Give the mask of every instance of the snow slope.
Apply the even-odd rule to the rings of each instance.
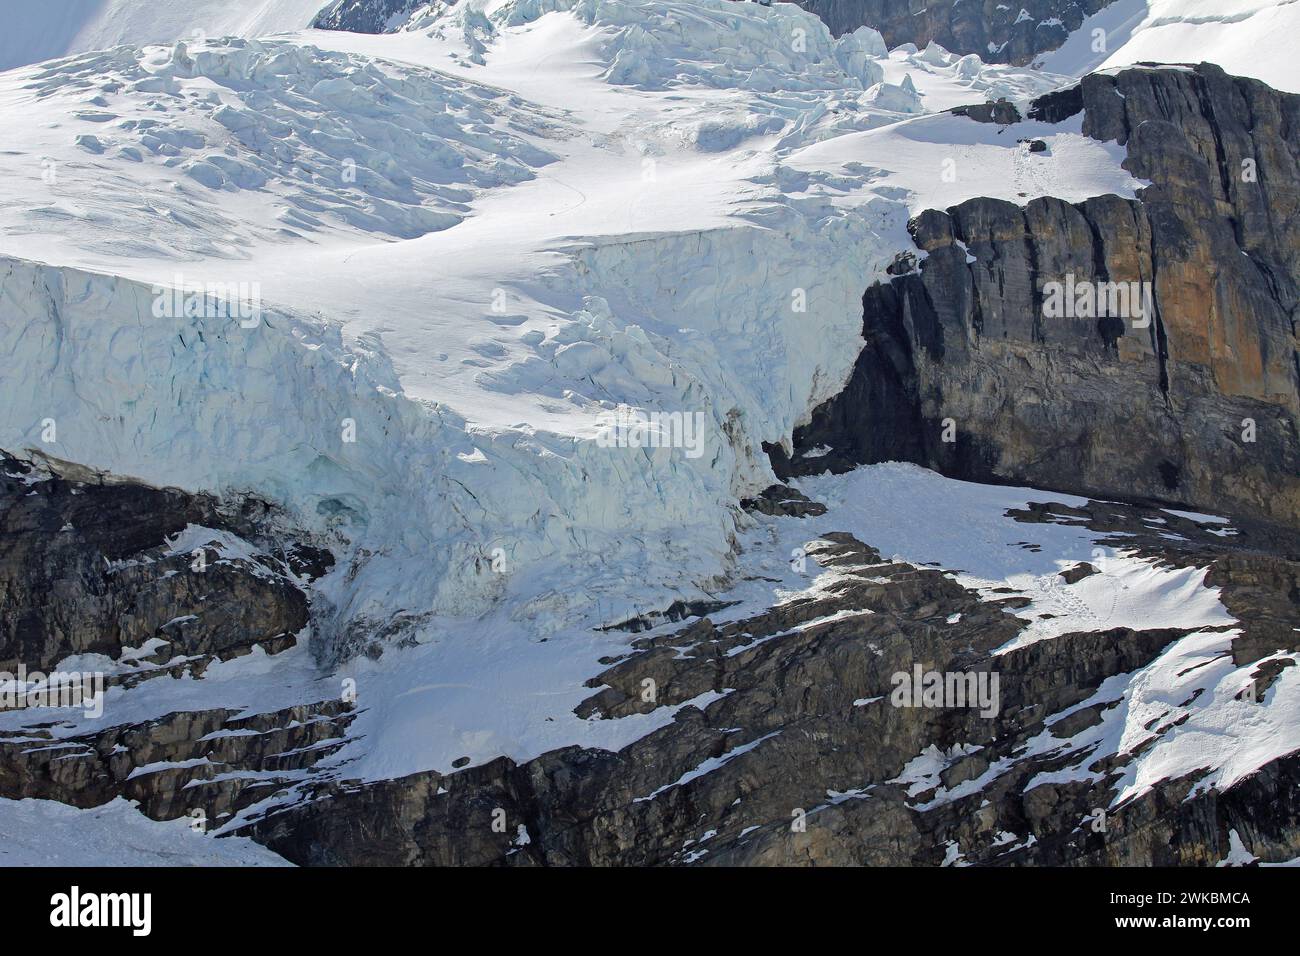
[[[832,508],[826,520],[870,542],[884,555],[914,564],[959,569],[953,576],[960,584],[997,598],[1009,592],[994,593],[998,587],[1032,599],[1014,614],[1031,623],[999,653],[1071,632],[1115,628],[1193,628],[1236,624],[1219,602],[1216,589],[1204,586],[1204,569],[1170,569],[1115,550],[1086,529],[1054,524],[1027,526],[1006,516],[1007,510],[1024,508],[1029,500],[1050,500],[1069,505],[1085,504],[1086,499],[1025,489],[981,485],[948,479],[914,465],[891,463],[858,469],[845,476],[825,475],[801,481],[799,488]],[[1080,562],[1089,562],[1104,572],[1064,585],[1058,573]],[[1024,553],[1027,539],[1043,550]]]
[[[1035,65],[1048,71],[1079,76],[1094,70],[1124,66],[1140,62],[1175,63],[1214,62],[1232,74],[1255,77],[1278,89],[1300,93],[1300,76],[1294,66],[1295,37],[1300,28],[1300,3],[1295,0],[1117,0],[1086,20],[1061,48],[1038,58]]]
[[[1150,183],[1133,178],[1121,167],[1126,151],[1113,142],[1103,143],[1082,134],[1082,114],[1057,125],[1026,121],[1006,126],[976,123],[949,113],[898,122],[875,130],[846,134],[793,152],[787,166],[811,173],[838,169],[848,176],[867,174],[871,193],[896,196],[907,202],[910,215],[929,208],[947,208],[975,195],[1024,204],[1035,198],[1054,196],[1073,202],[1106,192],[1128,198]],[[1041,153],[1030,153],[1026,140],[1039,139],[1048,147]]]
[[[291,866],[282,857],[244,837],[216,838],[195,831],[186,818],[162,823],[141,815],[132,803],[120,797],[97,808],[81,809],[57,802],[32,799],[18,800],[0,799],[0,867],[31,866],[92,867],[120,866],[165,867],[188,866]]]
[[[0,20],[5,26],[0,38],[0,71],[61,56],[125,44],[139,45],[230,34],[252,37],[306,28],[326,0],[165,0],[161,3],[129,0],[0,0]]]

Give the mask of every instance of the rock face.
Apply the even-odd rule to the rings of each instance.
[[[819,16],[837,37],[865,25],[880,31],[890,48],[909,42],[922,48],[932,41],[955,53],[979,55],[985,62],[1027,64],[1038,54],[1059,48],[1086,17],[1109,5],[1112,0],[1017,0],[1011,3],[990,0],[801,0],[793,2]]]
[[[0,455],[0,670],[12,672],[20,665],[45,672],[67,656],[97,653],[143,672],[168,664],[200,669],[206,660],[240,655],[259,645],[272,652],[291,646],[308,621],[308,604],[302,585],[333,561],[326,551],[295,547],[275,553],[262,552],[242,538],[265,516],[266,505],[246,500],[236,514],[222,513],[216,502],[172,489],[158,489],[131,482],[105,483],[88,474],[75,478],[36,469],[31,463]]]
[[[213,660],[242,656],[257,647],[272,655],[292,646],[309,621],[308,584],[332,564],[330,553],[307,545],[259,546],[260,532],[274,515],[270,506],[250,498],[230,507],[207,497],[125,481],[112,482],[72,465],[20,460],[0,452],[0,668],[6,683],[23,667],[28,675],[70,672],[69,659],[100,669],[105,685],[133,687],[147,681],[201,677]],[[336,698],[264,713],[217,710],[178,712],[146,723],[112,723],[112,704],[102,704],[105,730],[68,735],[40,710],[22,730],[0,732],[0,797],[56,799],[81,807],[98,806],[123,795],[156,820],[201,815],[207,825],[218,826],[246,806],[282,792],[309,777],[315,764],[338,748],[354,715],[350,703]]]
[[[1124,709],[1124,698],[1095,697],[1104,682],[1147,666],[1187,630],[1112,628],[1072,633],[995,655],[1027,622],[1004,612],[1025,600],[970,591],[945,571],[888,560],[869,544],[831,527],[821,505],[794,490],[776,487],[751,504],[756,520],[807,522],[807,558],[832,574],[828,585],[753,615],[717,625],[706,616],[631,641],[625,655],[608,661],[575,714],[593,722],[675,708],[667,725],[617,753],[569,746],[521,764],[505,758],[446,774],[430,772],[366,784],[345,779],[347,763],[331,766],[358,711],[344,698],[267,711],[197,710],[75,733],[47,721],[0,733],[0,797],[53,799],[88,808],[125,796],[153,819],[191,818],[210,830],[253,837],[296,863],[312,865],[788,865],[1091,864],[1214,864],[1226,858],[1234,831],[1262,860],[1281,861],[1300,855],[1300,758],[1284,755],[1223,792],[1194,790],[1200,773],[1172,778],[1108,811],[1104,832],[1087,825],[1096,807],[1112,807],[1129,762],[1181,723],[1173,715],[1131,750],[1096,752],[1086,732]],[[1040,503],[1011,514],[1020,523],[1077,525],[1169,566],[1206,566],[1230,613],[1242,622],[1230,646],[1235,665],[1252,666],[1262,696],[1289,662],[1277,650],[1300,648],[1293,612],[1300,595],[1300,537],[1269,525],[1241,522],[1236,535],[1223,537],[1214,524],[1150,511],[1109,501],[1076,507]],[[891,676],[918,665],[951,673],[1000,677],[996,710],[894,706]],[[20,499],[57,495],[60,487],[42,488],[28,475]],[[1060,575],[1068,583],[1106,573],[1081,563]],[[99,486],[69,484],[91,501]],[[172,508],[204,508],[181,496]],[[173,494],[135,487],[131,495]]]
[[[0,735],[0,795],[12,799],[54,799],[82,807],[100,806],[119,796],[138,802],[143,813],[159,821],[199,815],[211,827],[219,826],[250,805],[284,793],[311,776],[316,763],[336,752],[355,713],[344,701],[327,701],[245,716],[228,710],[178,712],[151,722],[113,726],[94,734],[56,737],[45,729]]]
[[[318,13],[311,23],[311,28],[375,34],[390,32],[406,21],[414,11],[427,4],[427,0],[333,0]]]
[[[1083,133],[1127,146],[1127,170],[1152,184],[1134,201],[1106,195],[1075,204],[1048,197],[1022,205],[976,198],[944,211],[924,211],[909,226],[925,256],[918,270],[869,288],[864,298],[864,348],[848,386],[796,432],[793,461],[774,449],[778,475],[812,473],[890,459],[911,460],[953,476],[1140,500],[1158,500],[1300,524],[1300,355],[1296,324],[1300,267],[1300,98],[1204,64],[1192,69],[1128,69],[1116,75],[1089,75],[1078,88],[1038,100],[1030,116],[1056,122],[1083,110]],[[1075,315],[1052,311],[1074,288]]]

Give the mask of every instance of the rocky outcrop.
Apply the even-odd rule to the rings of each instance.
[[[449,774],[423,773],[378,783],[318,782],[307,800],[255,813],[241,830],[300,864],[475,865],[938,865],[944,863],[1058,865],[1207,865],[1225,859],[1234,829],[1263,860],[1287,860],[1300,853],[1300,756],[1282,756],[1223,792],[1193,790],[1200,773],[1174,778],[1112,808],[1128,763],[1177,728],[1178,718],[1148,728],[1151,738],[1116,752],[1065,743],[1124,707],[1124,699],[1088,703],[1103,681],[1144,667],[1187,631],[1118,628],[1072,633],[993,656],[1026,622],[1004,612],[1019,598],[989,599],[959,585],[945,572],[886,560],[871,546],[809,519],[809,557],[837,575],[832,586],[750,617],[719,625],[704,617],[670,634],[641,638],[591,683],[593,694],[577,711],[590,720],[612,720],[679,706],[673,722],[617,753],[568,747],[520,765],[504,758]],[[1015,515],[1028,526],[1046,521],[1082,526],[1172,565],[1211,566],[1230,610],[1242,618],[1242,656],[1278,637],[1258,608],[1295,606],[1300,541],[1260,525],[1224,539],[1209,525],[1167,515],[1154,531],[1151,511],[1093,501],[1083,508],[1039,504]],[[992,718],[973,709],[893,707],[891,675],[916,665],[1000,677],[1000,709]],[[1098,807],[1108,808],[1102,828],[1089,825]],[[1246,573],[1270,564],[1286,574]],[[1294,632],[1276,646],[1298,647]]]
[[[1059,48],[1086,17],[1109,5],[1112,0],[1016,0],[1010,4],[992,0],[794,0],[798,5],[822,18],[836,37],[866,25],[879,31],[891,48],[908,42],[923,48],[932,41],[955,53],[979,55],[985,62],[1027,64],[1037,55]]]
[[[916,270],[871,287],[864,296],[864,347],[848,386],[795,433],[793,460],[773,448],[777,475],[812,473],[890,459],[916,461],[953,476],[1137,500],[1154,500],[1300,523],[1300,343],[1296,327],[1300,264],[1300,98],[1204,64],[1193,68],[1132,68],[1114,75],[1090,75],[1076,88],[1035,102],[1030,116],[1056,122],[1083,110],[1083,133],[1127,146],[1126,169],[1151,183],[1135,201],[1108,195],[1073,204],[1047,197],[1022,205],[980,198],[914,218],[909,229],[925,257]],[[1058,306],[1066,298],[1078,306],[1063,316]]]
[[[318,13],[311,23],[311,28],[373,34],[392,32],[407,20],[414,11],[428,4],[428,0],[333,0]]]
[[[770,486],[755,497],[741,499],[741,507],[747,511],[770,515],[783,515],[797,517],[818,516],[826,512],[825,506],[809,499],[801,492],[796,489],[780,484]]]
[[[309,623],[309,583],[332,565],[330,552],[283,537],[275,544],[264,532],[277,524],[274,507],[253,497],[234,502],[102,476],[66,462],[20,460],[0,453],[0,670],[6,685],[22,673],[38,687],[51,672],[81,676],[92,665],[105,686],[132,688],[149,680],[202,677],[212,662],[245,655],[257,648],[274,655],[292,646]],[[74,731],[61,710],[32,710],[20,729],[0,731],[0,797],[50,799],[90,808],[125,796],[156,820],[190,816],[207,828],[220,826],[249,805],[283,794],[313,775],[317,763],[341,747],[355,710],[343,697],[262,713],[231,709],[180,711],[140,724],[113,720],[117,697],[97,704],[106,728],[93,732]],[[45,706],[38,690],[6,695],[3,707]]]
[[[866,26],[878,30],[891,48],[910,42],[922,48],[932,41],[957,54],[978,54],[987,63],[1028,64],[1036,55],[1059,48],[1086,18],[1114,0],[1018,0],[1010,4],[986,0],[793,0],[796,4],[821,18],[836,37]],[[333,0],[314,17],[312,28],[376,34],[396,31],[423,7],[428,6],[428,0]]]
[[[271,515],[271,506],[251,498],[228,510],[208,497],[126,481],[110,481],[70,466],[63,470],[0,455],[0,670],[13,672],[19,665],[46,672],[64,658],[87,653],[101,654],[123,666],[118,678],[175,667],[200,668],[211,659],[238,656],[258,645],[273,653],[292,645],[310,617],[305,585],[333,562],[328,552],[306,545],[261,548],[250,542]]]
[[[163,821],[184,816],[205,820],[205,829],[222,826],[247,806],[285,794],[315,773],[317,763],[339,750],[355,712],[344,700],[329,700],[249,716],[232,710],[178,712],[144,723],[113,726],[97,733],[57,737],[45,728],[0,734],[0,796],[11,799],[54,799],[81,807],[100,806],[120,796],[135,801],[146,815]]]

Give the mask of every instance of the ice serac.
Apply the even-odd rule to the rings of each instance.
[[[1152,184],[1133,201],[1105,195],[1074,204],[1047,197],[1022,206],[980,198],[916,216],[909,228],[926,256],[917,270],[869,288],[864,298],[864,348],[849,386],[796,433],[796,455],[777,472],[806,473],[889,459],[912,460],[965,479],[1019,483],[1097,495],[1155,499],[1250,514],[1292,524],[1300,520],[1300,377],[1295,320],[1300,285],[1299,98],[1203,64],[1193,68],[1136,68],[1089,76],[1077,87],[1036,100],[1031,114],[1050,122],[1084,111],[1084,134],[1127,145],[1127,170]],[[1045,285],[1073,283],[1149,283],[1153,299],[1143,316],[1045,317]],[[802,452],[826,446],[834,452],[809,459]]]
[[[1087,16],[1107,6],[1113,0],[1014,0],[1010,3],[970,0],[843,0],[794,0],[797,4],[822,18],[837,37],[865,25],[880,31],[891,48],[908,42],[923,47],[932,41],[955,53],[978,54],[987,62],[1027,64],[1039,53],[1058,49]]]
[[[762,443],[786,440],[795,424],[840,387],[852,367],[862,275],[885,267],[904,234],[902,204],[882,199],[867,210],[837,208],[812,179],[753,157],[779,133],[796,142],[879,117],[857,106],[883,74],[869,30],[836,43],[818,20],[793,6],[740,8],[727,2],[595,4],[570,0],[497,4],[492,22],[438,17],[430,29],[518,37],[540,15],[567,37],[593,32],[602,92],[697,87],[747,88],[744,108],[685,121],[659,112],[595,136],[561,113],[494,86],[414,65],[279,40],[224,39],[87,54],[12,75],[15,103],[36,96],[47,113],[94,126],[79,139],[59,125],[48,148],[62,150],[54,204],[47,195],[12,200],[0,273],[0,352],[14,364],[0,447],[22,458],[30,451],[152,484],[233,497],[253,490],[336,548],[338,568],[317,590],[317,610],[332,605],[337,657],[348,657],[365,636],[415,632],[437,615],[475,615],[506,603],[529,625],[554,628],[567,610],[632,615],[628,577],[661,589],[645,603],[693,599],[729,566],[739,498],[759,492],[773,480]],[[159,258],[265,285],[265,321],[245,329],[228,317],[160,315]],[[601,448],[596,438],[619,405],[701,421],[696,448]],[[537,215],[466,216],[471,202],[506,202],[507,187],[532,184],[520,207]],[[674,182],[709,195],[708,215],[677,211]],[[13,238],[38,235],[77,247],[18,251]],[[119,187],[104,191],[83,164],[112,169]],[[92,209],[75,230],[53,227],[72,207]],[[104,108],[87,113],[73,93],[88,83]],[[710,59],[725,40],[741,48],[725,70]],[[605,185],[573,206],[577,175]],[[40,169],[39,159],[15,152],[0,163]],[[646,190],[646,170],[658,170],[663,201]],[[738,174],[713,157],[741,149]],[[806,50],[785,42],[795,27],[808,32]],[[518,305],[497,313],[498,290]]]

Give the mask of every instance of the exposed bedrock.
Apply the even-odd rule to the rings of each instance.
[[[311,28],[375,34],[389,32],[398,28],[418,9],[427,4],[427,0],[332,0],[316,14],[311,24]]]
[[[1233,830],[1261,860],[1288,860],[1300,853],[1300,761],[1294,754],[1271,761],[1224,791],[1192,792],[1203,772],[1173,777],[1128,800],[1115,802],[1128,765],[1148,748],[1165,746],[1185,718],[1172,708],[1141,743],[1116,751],[1085,744],[1089,728],[1124,715],[1125,698],[1090,701],[1105,681],[1146,667],[1188,632],[1179,629],[1078,631],[994,655],[1026,622],[1005,612],[1021,599],[991,600],[961,586],[942,571],[893,562],[852,536],[823,529],[809,517],[810,558],[838,575],[834,585],[751,616],[719,625],[702,618],[672,633],[638,639],[596,679],[578,715],[607,721],[683,704],[711,691],[724,696],[701,708],[685,705],[668,725],[616,753],[569,746],[521,764],[504,758],[449,774],[430,772],[366,784],[324,780],[293,806],[275,807],[239,830],[302,864],[475,865],[939,865],[955,846],[967,864],[1215,865],[1228,855]],[[1175,566],[1212,564],[1227,607],[1246,622],[1232,646],[1247,664],[1297,640],[1269,629],[1270,616],[1294,614],[1298,564],[1257,549],[1296,549],[1263,528],[1225,539],[1187,519],[1172,519],[1179,540],[1151,528],[1149,510],[1095,502],[1086,508],[1036,507],[1015,516],[1028,524],[1045,521],[1083,525]],[[972,709],[893,706],[892,676],[919,663],[945,671],[1000,674],[1000,710],[990,718]],[[907,771],[926,752],[936,761],[928,776]],[[1104,831],[1088,824],[1096,808],[1108,808]],[[1258,668],[1262,701],[1272,676],[1266,662]],[[1065,580],[1098,571],[1080,565]]]
[[[151,721],[112,726],[97,732],[58,737],[43,727],[0,733],[0,797],[11,799],[54,799],[80,807],[97,807],[120,796],[137,802],[141,811],[153,819],[166,820],[201,814],[211,827],[219,826],[250,805],[283,794],[315,773],[315,764],[337,752],[356,713],[346,701],[326,700],[265,713],[246,714],[226,709],[176,712]]]
[[[316,763],[340,747],[354,713],[350,703],[332,698],[265,713],[223,709],[180,711],[140,723],[117,720],[117,698],[100,701],[104,730],[74,731],[65,724],[66,711],[27,708],[44,705],[36,689],[13,693],[13,675],[24,673],[34,689],[46,675],[98,671],[104,682],[148,695],[144,682],[202,677],[212,663],[259,650],[274,655],[292,646],[309,622],[309,583],[333,563],[329,552],[266,532],[275,526],[275,509],[252,497],[234,503],[131,481],[113,481],[75,464],[19,460],[0,452],[0,671],[7,688],[0,709],[21,708],[29,719],[0,732],[0,797],[53,799],[81,807],[99,806],[119,796],[137,801],[142,812],[158,820],[200,813],[210,826],[218,826],[248,805],[282,793],[310,776]]]
[[[864,347],[847,387],[795,432],[793,461],[772,448],[775,467],[781,477],[894,459],[914,461],[959,478],[1030,485],[1085,494],[1167,502],[1300,523],[1300,361],[1296,329],[1300,257],[1300,99],[1203,63],[1193,69],[1129,69],[1115,75],[1090,75],[1076,88],[1038,100],[1030,115],[1057,122],[1083,110],[1083,133],[1127,146],[1127,170],[1152,184],[1131,201],[1109,194],[1073,204],[1052,197],[1022,206],[982,197],[915,217],[909,228],[924,257],[916,270],[868,288],[864,298]],[[1072,315],[1052,315],[1053,283],[1091,300]]]
[[[72,465],[55,472],[0,453],[0,670],[13,671],[20,665],[45,672],[72,655],[97,653],[122,665],[121,679],[167,666],[201,669],[210,659],[238,656],[259,645],[272,653],[292,645],[310,618],[305,584],[333,563],[327,551],[292,543],[263,549],[250,541],[273,513],[269,505],[250,498],[229,509],[204,496],[132,482],[112,482]]]

